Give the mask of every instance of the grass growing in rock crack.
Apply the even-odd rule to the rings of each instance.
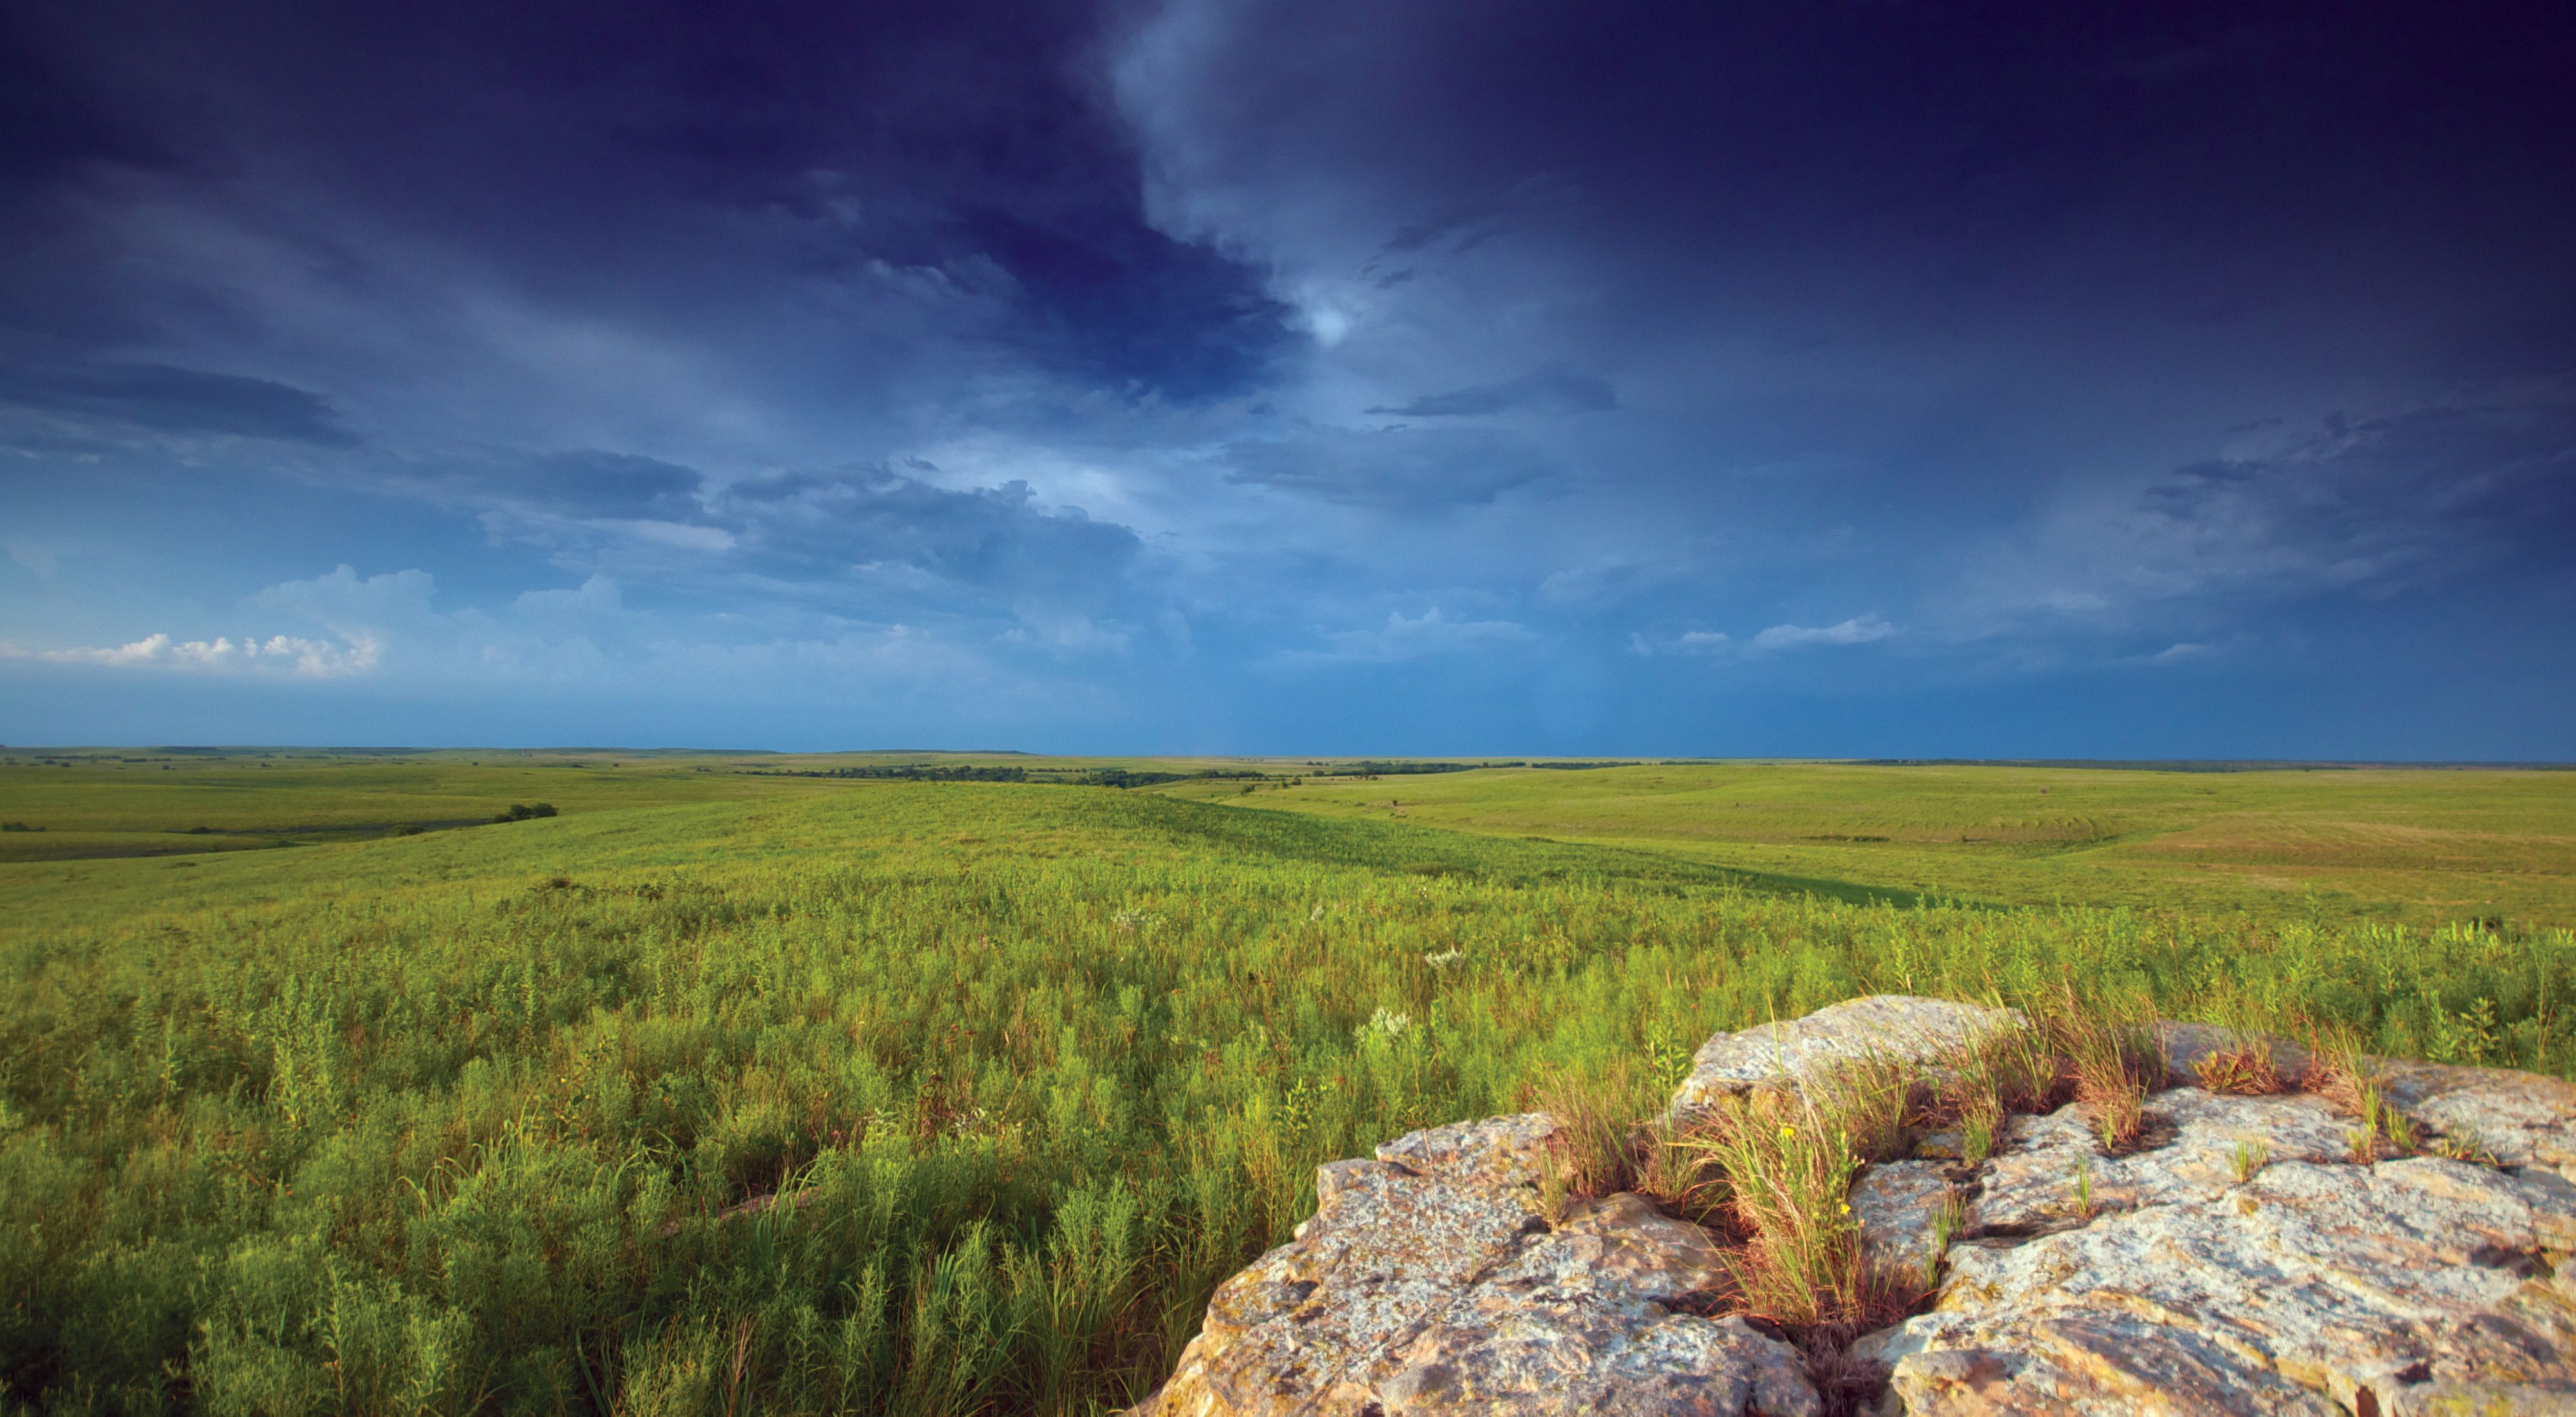
[[[2119,990],[2089,998],[2079,997],[2070,981],[2037,1005],[2037,1022],[2072,1079],[2075,1100],[2084,1105],[2092,1129],[2107,1150],[2117,1154],[2135,1145],[2141,1133],[2146,1095],[2162,1084],[2165,1068],[2153,1000],[2139,991]]]
[[[2237,1141],[2231,1150],[2229,1164],[2231,1174],[2238,1184],[2249,1183],[2271,1160],[2268,1144],[2258,1139],[2246,1139]]]
[[[1731,1254],[1738,1306],[1797,1335],[1815,1355],[1829,1355],[1844,1339],[1897,1318],[1928,1296],[1938,1281],[1938,1259],[1965,1219],[1954,1197],[1936,1218],[1931,1256],[1871,1264],[1849,1196],[1865,1166],[1910,1155],[1923,1134],[1956,1128],[1963,1159],[1973,1164],[1989,1155],[2014,1115],[2050,1111],[2071,1099],[2083,1105],[2096,1135],[2113,1154],[2138,1141],[2148,1094],[2163,1084],[2165,1067],[2152,998],[2133,990],[2082,992],[2063,974],[2020,999],[2027,1021],[1980,1030],[1922,1063],[1867,1055],[1721,1101],[1676,1132],[1665,1120],[1619,1128],[1602,1111],[1617,1089],[1566,1097],[1582,1124],[1568,1127],[1567,1155],[1602,1159],[1559,1169],[1596,1185],[1632,1184],[1683,1215],[1708,1219],[1737,1239]],[[2069,1181],[2077,1214],[2090,1219],[2096,1204],[2090,1159],[2078,1159]],[[2266,1159],[2239,1148],[2234,1164],[2257,1171]]]
[[[1863,1088],[1840,1094],[1765,1089],[1720,1104],[1704,1124],[1681,1137],[1680,1146],[1701,1153],[1723,1180],[1726,1208],[1743,1243],[1728,1253],[1738,1304],[1750,1314],[1772,1321],[1827,1349],[1879,1321],[1902,1314],[1920,1295],[1919,1277],[1870,1264],[1849,1198],[1852,1181],[1865,1161],[1864,1149],[1884,1115],[1878,1097]]]
[[[1562,1216],[1565,1203],[1572,1198],[1590,1198],[1641,1188],[1640,1166],[1659,1150],[1635,1118],[1653,1099],[1653,1086],[1628,1059],[1615,1059],[1601,1072],[1557,1071],[1532,1087],[1534,1106],[1555,1119],[1556,1129],[1542,1176],[1543,1205],[1552,1220]],[[1675,1193],[1677,1200],[1689,1192],[1684,1182]],[[1667,1185],[1678,1178],[1657,1177]]]
[[[2219,1095],[2255,1096],[2277,1094],[2293,1090],[2293,1080],[2283,1074],[2270,1041],[2257,1037],[2239,1039],[2224,1047],[2212,1049],[2193,1064],[2194,1079],[2205,1090]]]

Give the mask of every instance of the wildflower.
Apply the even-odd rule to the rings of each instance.
[[[1436,969],[1445,970],[1459,964],[1465,957],[1463,951],[1454,947],[1447,950],[1434,953],[1426,953],[1423,957],[1425,963]]]
[[[1785,1142],[1793,1140],[1795,1136],[1795,1127],[1785,1122],[1780,1128],[1780,1139]]]
[[[1357,1031],[1362,1038],[1373,1036],[1390,1040],[1402,1034],[1410,1027],[1409,1014],[1380,1007],[1375,1012],[1370,1020]]]
[[[1840,1205],[1838,1213],[1846,1216],[1851,1213],[1852,1208],[1848,1202],[1845,1202]]]

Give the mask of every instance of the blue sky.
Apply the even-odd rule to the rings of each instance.
[[[2531,8],[2157,7],[2154,15],[1840,2],[1711,7],[1434,2],[806,5],[141,5],[13,8],[0,31],[0,731],[8,742],[1019,747],[1053,751],[2576,758],[2576,86],[2576,32]]]

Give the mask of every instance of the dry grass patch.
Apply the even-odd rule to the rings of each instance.
[[[2415,1121],[2387,1098],[2382,1066],[2348,1037],[2327,1034],[2312,1045],[2316,1062],[2309,1076],[2309,1089],[2358,1122],[2346,1132],[2350,1157],[2356,1164],[2412,1154],[2423,1148]]]
[[[2216,1094],[2242,1096],[2274,1095],[2295,1090],[2294,1080],[2281,1071],[2271,1043],[2259,1038],[2246,1038],[2229,1047],[2211,1050],[2192,1065],[2195,1078],[2203,1089]]]

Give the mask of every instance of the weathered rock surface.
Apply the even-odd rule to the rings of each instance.
[[[1289,1243],[1222,1285],[1171,1381],[1139,1410],[1140,1417],[1216,1417],[1220,1414],[1636,1414],[1641,1417],[1804,1417],[1820,1409],[1795,1350],[1733,1318],[1711,1319],[1695,1313],[1727,1283],[1720,1255],[1707,1233],[1626,1195],[1575,1207],[1553,1228],[1539,1215],[1539,1161],[1554,1124],[1534,1114],[1418,1132],[1380,1148],[1378,1160],[1337,1162],[1318,1171],[1319,1210]]]
[[[1864,1251],[1872,1266],[1907,1273],[1933,1273],[1945,1248],[1935,1244],[1946,1239],[1943,1229],[1946,1211],[1954,1222],[1961,1195],[1950,1165],[1935,1161],[1911,1160],[1874,1165],[1853,1186],[1849,1202],[1861,1231]]]
[[[1858,1059],[1875,1058],[1928,1066],[1937,1063],[1946,1052],[1991,1030],[2024,1021],[2019,1012],[1941,999],[1879,994],[1834,1004],[1797,1020],[1715,1035],[1696,1051],[1693,1069],[1674,1095],[1670,1113],[1677,1121],[1706,1110],[1720,1099],[1768,1086],[1797,1087],[1809,1078]]]
[[[2576,1269],[2558,1273],[2576,1247],[2576,1187],[2556,1170],[2569,1158],[2576,1087],[2513,1072],[2386,1062],[2380,1073],[2385,1094],[2430,1136],[2475,1137],[2504,1167],[2425,1156],[2355,1162],[2348,1119],[2315,1095],[2223,1096],[2181,1085],[2151,1096],[2144,1145],[2124,1157],[2105,1153],[2080,1106],[2013,1120],[1995,1156],[1976,1171],[1962,1239],[1947,1251],[1948,1276],[1933,1311],[1862,1341],[1856,1352],[1891,1369],[1888,1411],[1910,1414],[2169,1413],[2576,1413]],[[2212,1030],[2166,1025],[2174,1076],[2188,1076],[2193,1055],[2173,1045],[2238,1046]],[[2289,1077],[2305,1070],[2307,1058],[2285,1043],[2274,1054]]]
[[[2416,1411],[2436,1380],[2461,1393],[2502,1385],[2576,1390],[2576,1286],[2556,1280],[2547,1253],[2566,1244],[2576,1219],[2576,1188],[2555,1175],[2519,1176],[2438,1158],[2423,1157],[2372,1164],[2275,1162],[2248,1183],[2214,1196],[2146,1207],[2013,1246],[1955,1245],[1938,1308],[1868,1342],[1867,1355],[1892,1364],[1892,1393],[1905,1413]]]
[[[1978,1176],[1979,1192],[1967,1215],[1970,1229],[1991,1234],[2030,1231],[2081,1222],[2087,1201],[2093,1215],[2218,1196],[2235,1182],[2235,1171],[2283,1161],[2333,1162],[2348,1157],[2350,1121],[2336,1116],[2322,1099],[2306,1095],[2255,1097],[2217,1096],[2189,1086],[2156,1094],[2149,1105],[2150,1147],[2113,1159],[2096,1138],[2083,1108],[2073,1104],[2045,1116],[2014,1117],[1996,1154]]]
[[[2164,1024],[2171,1085],[2149,1097],[2141,1142],[2122,1156],[2104,1150],[2080,1105],[2009,1121],[1989,1159],[1966,1163],[1957,1136],[1925,1139],[1915,1158],[1868,1168],[1849,1196],[1871,1262],[1921,1273],[1938,1247],[1943,1278],[1930,1310],[1861,1340],[1847,1357],[1888,1374],[1883,1411],[1923,1417],[2053,1413],[2576,1414],[2576,1086],[2514,1072],[2391,1062],[2377,1068],[2382,1092],[2442,1154],[2355,1160],[2351,1119],[2317,1095],[2228,1096],[2195,1086],[2197,1060],[2247,1040],[2205,1025]],[[1222,1286],[1172,1380],[1139,1411],[1161,1417],[1237,1414],[1808,1414],[1823,1408],[1798,1349],[1724,1313],[1730,1281],[1721,1239],[1626,1195],[1575,1206],[1551,1227],[1537,1198],[1552,1121],[1534,1114],[1426,1130],[1318,1172],[1319,1210],[1297,1236]],[[1712,1038],[1672,1105],[1681,1116],[1756,1087],[1795,1087],[1849,1058],[1905,1058],[1921,1065],[2012,1015],[1941,1000],[1856,999],[1796,1022]],[[2304,1052],[2276,1043],[2275,1065],[2291,1080],[2312,1066]]]
[[[2560,1080],[2507,1070],[2391,1060],[2378,1062],[2380,1080],[2388,1100],[2441,1137],[2472,1142],[2506,1167],[2544,1167],[2576,1181],[2576,1087]]]

